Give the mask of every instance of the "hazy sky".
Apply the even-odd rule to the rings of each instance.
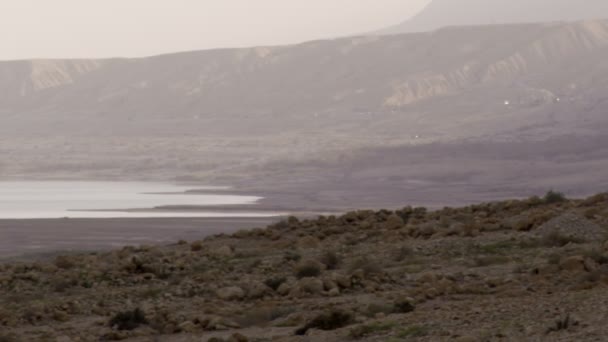
[[[141,56],[172,52],[223,47],[282,44],[370,31],[401,22],[423,8],[431,0],[0,0],[0,60],[32,58],[77,57]]]

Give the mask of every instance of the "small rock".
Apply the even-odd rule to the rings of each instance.
[[[249,340],[247,337],[241,334],[237,333],[236,333],[232,335],[228,341],[231,342],[248,342]]]
[[[570,257],[564,258],[560,261],[559,265],[562,270],[571,271],[585,271],[584,258],[583,256],[572,256]]]
[[[253,282],[249,287],[247,293],[247,297],[253,299],[257,299],[261,298],[265,296],[271,292],[271,290],[268,286],[263,283],[259,282]]]
[[[334,274],[333,276],[332,274],[332,279],[336,282],[339,287],[344,289],[349,288],[352,286],[351,279],[350,277],[340,274]]]
[[[422,274],[418,279],[417,281],[420,283],[431,284],[436,282],[438,278],[438,277],[435,273],[429,272]]]
[[[311,294],[319,294],[323,292],[324,288],[323,281],[317,278],[302,278],[298,283],[296,287],[297,290],[298,288],[301,292]]]
[[[276,292],[280,295],[284,296],[289,294],[291,292],[292,288],[292,286],[287,283],[283,283],[277,288]]]
[[[340,290],[338,288],[334,288],[329,291],[328,290],[328,295],[334,297],[336,297],[340,295]]]
[[[207,328],[211,330],[226,330],[240,328],[240,325],[234,322],[224,318],[220,317],[216,317],[212,319],[211,320]]]
[[[219,247],[211,249],[210,253],[212,256],[221,257],[225,257],[229,258],[234,256],[234,251],[231,246],[225,245],[224,245]]]
[[[598,263],[593,260],[589,258],[585,258],[584,262],[584,266],[586,271],[591,272],[597,271],[599,267]]]
[[[336,282],[334,280],[330,279],[323,279],[324,289],[327,291],[329,291],[335,288],[338,288],[338,286]]]
[[[439,296],[439,292],[436,288],[432,287],[431,287],[427,289],[426,289],[424,293],[425,293],[425,297],[428,299],[433,299]]]
[[[240,300],[244,298],[245,294],[244,290],[239,287],[224,287],[226,288],[218,289],[216,293],[219,298],[223,300]]]
[[[197,331],[198,329],[196,325],[192,322],[191,321],[188,321],[184,322],[179,325],[179,329],[183,332],[189,333],[193,333]]]

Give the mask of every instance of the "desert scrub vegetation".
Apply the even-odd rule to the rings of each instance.
[[[416,308],[414,304],[414,300],[410,298],[406,298],[408,299],[403,299],[395,301],[393,312],[396,313],[408,313],[413,312]]]
[[[567,200],[566,196],[563,193],[552,190],[551,190],[547,192],[543,198],[543,202],[546,204],[553,204],[566,202]]]
[[[570,314],[566,314],[565,316],[555,321],[553,326],[551,326],[546,330],[546,334],[550,334],[554,332],[558,332],[563,330],[567,330],[572,326],[576,326],[580,323],[578,321],[571,319],[571,318]]]
[[[327,340],[351,339],[385,341],[430,340],[441,340],[448,329],[456,336],[471,334],[469,327],[457,323],[467,321],[479,323],[484,331],[505,332],[504,340],[541,340],[556,316],[555,308],[576,308],[576,315],[592,317],[594,313],[607,311],[602,304],[608,282],[608,247],[600,233],[608,223],[602,215],[608,208],[608,201],[601,196],[586,201],[571,199],[546,205],[542,198],[496,202],[424,212],[413,209],[351,212],[345,215],[287,222],[284,227],[269,227],[209,237],[197,242],[182,242],[165,246],[129,247],[93,256],[85,253],[30,262],[0,264],[0,313],[0,334],[28,333],[28,340],[35,341],[41,326],[57,329],[51,341],[62,335],[126,338],[143,333],[142,339],[162,334],[186,333],[195,336],[220,333],[228,338],[235,331],[261,331],[246,338],[256,342],[271,330],[283,335],[276,339],[291,338],[296,329],[315,329],[312,339]],[[527,327],[514,336],[494,317],[476,321],[480,301],[489,309]],[[577,340],[573,334],[585,329],[602,340],[608,331],[599,321],[574,329],[561,329],[559,338]],[[524,231],[513,229],[517,221],[524,221]],[[536,319],[551,311],[550,320],[542,321]],[[576,244],[578,236],[584,239],[585,244]]]

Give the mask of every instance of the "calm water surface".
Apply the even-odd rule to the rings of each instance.
[[[262,198],[253,196],[242,196],[222,194],[219,187],[195,188],[209,190],[209,194],[186,194],[182,192],[193,189],[191,187],[159,183],[129,182],[100,182],[26,181],[8,182],[0,181],[0,219],[60,218],[64,217],[79,218],[116,218],[131,217],[135,218],[166,217],[267,217],[276,215],[272,213],[256,213],[254,205]],[[201,206],[253,205],[250,212],[226,212],[210,210],[196,212],[192,211],[132,212],[120,211],[128,209],[148,209],[161,206],[173,206],[176,205]]]

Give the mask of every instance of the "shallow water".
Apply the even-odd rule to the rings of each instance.
[[[195,187],[199,189],[209,190],[209,194],[188,194],[182,193],[193,188],[192,187],[170,184],[138,182],[41,181],[0,181],[0,219],[30,219],[53,218],[142,218],[165,217],[264,217],[273,216],[273,213],[256,213],[254,205],[262,198],[254,196],[244,196],[221,194],[223,187]],[[177,206],[175,205],[197,206],[253,205],[250,212],[224,212],[220,210],[190,211],[174,211],[168,210],[149,212],[129,212],[120,210],[135,209],[149,209],[161,206]]]

